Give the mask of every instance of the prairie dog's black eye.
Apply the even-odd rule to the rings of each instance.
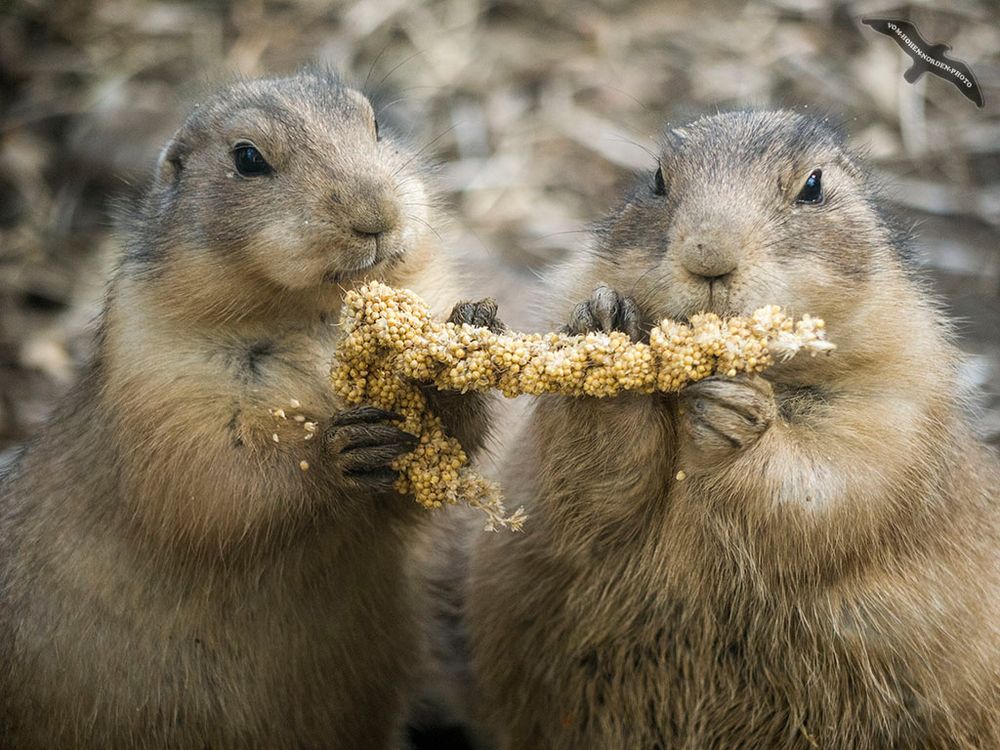
[[[376,117],[373,119],[374,125],[374,130],[376,141],[382,141],[381,137],[379,123]]]
[[[822,203],[823,199],[822,182],[822,169],[814,169],[810,174],[797,197],[795,202],[799,204],[817,204]]]
[[[658,167],[654,175],[653,186],[653,191],[656,196],[665,196],[667,191],[662,169],[662,167]]]
[[[245,177],[256,177],[270,174],[273,171],[271,167],[257,148],[251,144],[241,143],[236,146],[233,152],[235,166],[239,174]]]

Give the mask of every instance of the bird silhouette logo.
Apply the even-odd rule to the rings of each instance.
[[[914,83],[925,73],[931,73],[956,86],[962,94],[980,108],[984,106],[983,94],[972,70],[967,64],[946,54],[951,48],[946,44],[931,44],[924,39],[913,23],[907,21],[888,19],[863,18],[862,23],[893,39],[912,60],[912,64],[904,73],[904,79],[910,83]]]

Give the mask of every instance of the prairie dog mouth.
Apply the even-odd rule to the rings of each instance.
[[[726,283],[718,280],[708,280],[708,299],[706,311],[714,312],[722,317],[732,314],[730,303],[731,291]]]
[[[406,252],[397,252],[385,257],[376,259],[369,263],[355,268],[333,270],[328,272],[324,275],[323,282],[329,284],[341,284],[345,282],[356,280],[369,275],[376,270],[384,272],[398,265],[404,258]]]

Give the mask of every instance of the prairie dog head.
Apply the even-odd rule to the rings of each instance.
[[[622,293],[632,294],[653,320],[665,317],[684,319],[697,312],[710,311],[723,315],[744,314],[766,304],[780,304],[793,314],[812,313],[830,321],[845,320],[871,293],[872,280],[894,276],[899,266],[894,239],[871,200],[872,190],[860,164],[823,120],[788,111],[766,112],[748,111],[708,116],[664,136],[657,167],[646,175],[621,208],[598,229],[596,258]]]
[[[296,292],[327,286],[334,288],[362,275],[378,274],[393,266],[418,244],[427,228],[428,199],[410,158],[380,128],[368,98],[327,73],[309,72],[287,78],[238,81],[196,107],[161,154],[154,182],[143,212],[144,230],[139,233],[150,246],[132,251],[167,264],[185,263],[185,256],[197,255],[220,273],[253,278],[277,290]]]

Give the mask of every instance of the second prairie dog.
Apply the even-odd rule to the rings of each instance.
[[[684,318],[696,312],[745,313],[770,302],[824,318],[837,351],[829,357],[798,357],[755,378],[710,378],[673,396],[626,396],[607,400],[540,398],[504,474],[507,499],[530,514],[524,534],[475,537],[467,613],[479,717],[505,750],[640,748],[979,748],[1000,746],[1000,478],[995,457],[972,436],[964,417],[948,325],[908,264],[904,241],[883,221],[863,165],[821,121],[790,112],[740,112],[705,118],[667,136],[660,165],[598,229],[594,248],[577,256],[558,278],[558,316],[573,331],[621,329],[639,334],[662,317]]]
[[[327,379],[343,290],[370,277],[414,289],[444,315],[457,297],[454,271],[437,246],[431,202],[414,158],[381,132],[368,99],[327,73],[302,73],[291,78],[239,81],[197,107],[163,152],[152,187],[126,227],[126,251],[110,287],[95,359],[82,381],[0,486],[0,746],[12,748],[396,748],[421,655],[418,583],[410,560],[417,523],[427,512],[393,491],[390,461],[415,444],[384,412],[337,403]],[[443,421],[471,451],[481,442],[485,426],[481,400],[434,394]],[[495,307],[477,304],[461,308],[477,321]]]

